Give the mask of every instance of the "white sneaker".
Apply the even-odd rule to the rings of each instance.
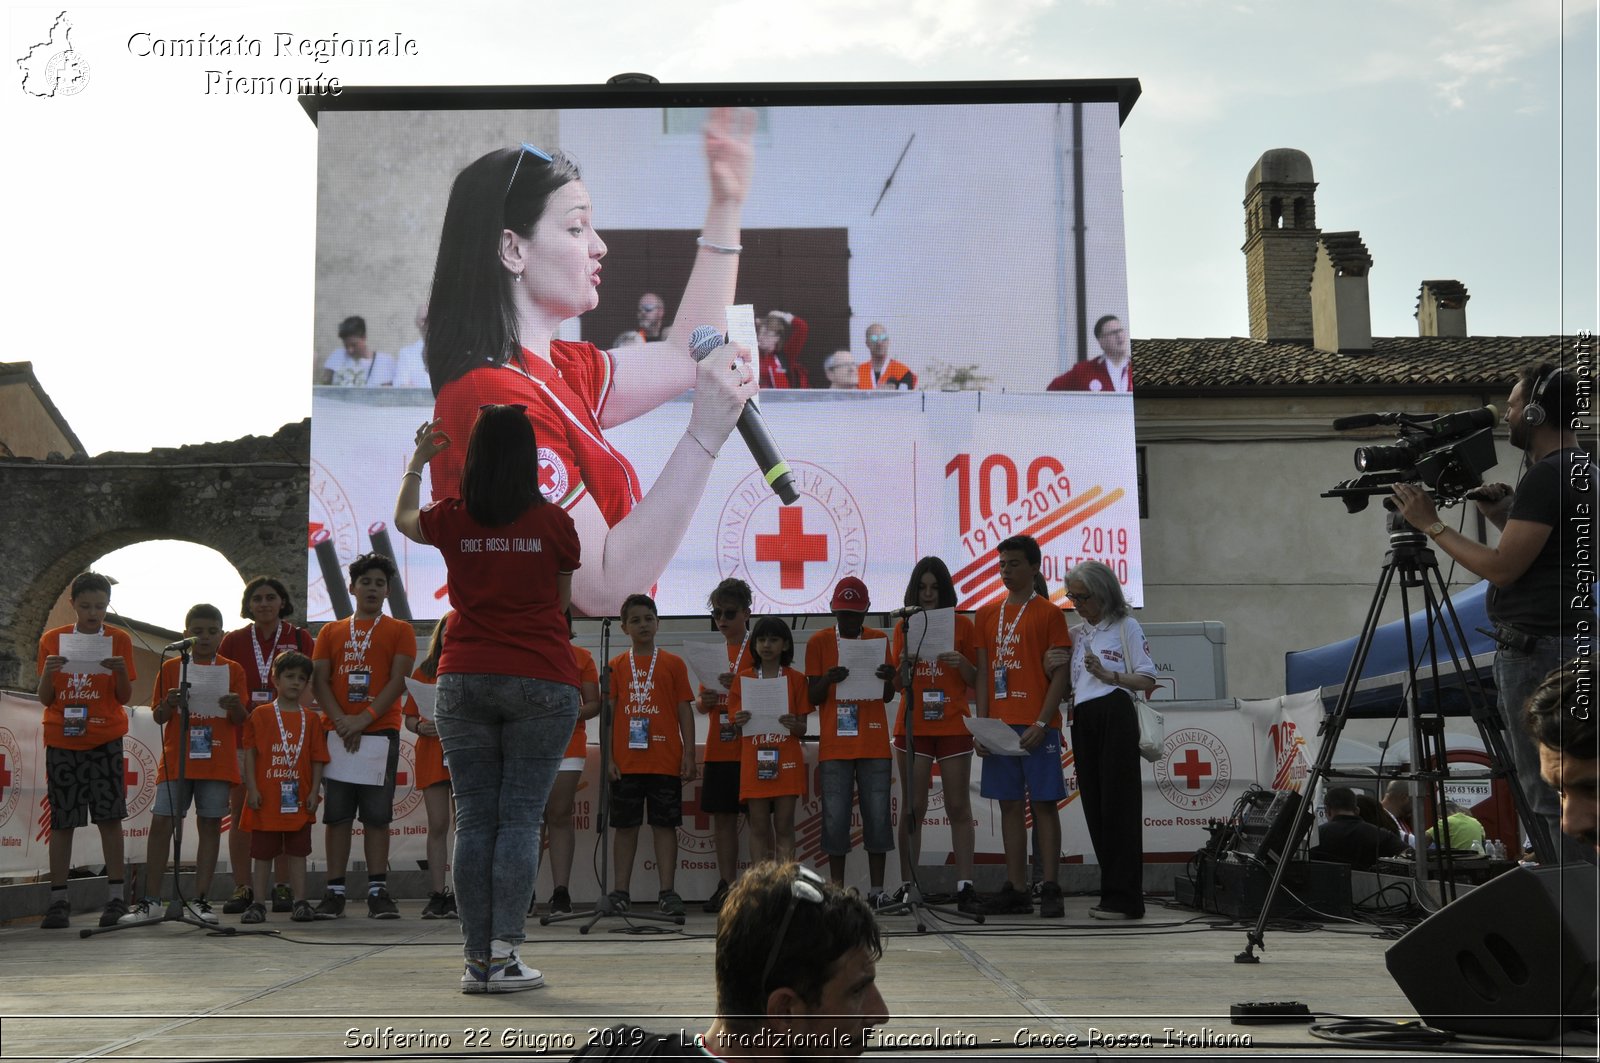
[[[212,907],[204,897],[190,900],[186,905],[187,911],[192,917],[214,925],[219,924],[219,918],[213,911]]]
[[[542,972],[523,963],[513,946],[507,955],[501,955],[501,948],[505,946],[504,942],[494,941],[494,955],[490,965],[487,987],[488,993],[504,993],[536,989],[544,985]]]
[[[151,899],[144,899],[133,905],[126,914],[122,915],[116,922],[120,925],[133,925],[158,921],[162,918],[159,902]]]

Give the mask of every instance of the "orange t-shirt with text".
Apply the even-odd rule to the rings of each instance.
[[[572,651],[580,678],[579,686],[580,696],[584,685],[591,684],[598,688],[599,680],[598,671],[592,653],[583,647],[573,644]],[[563,758],[586,758],[588,739],[587,740],[586,721],[580,719],[576,724]]]
[[[396,657],[416,658],[416,637],[412,626],[381,613],[370,625],[353,617],[329,622],[318,632],[312,656],[315,661],[330,661],[330,686],[341,711],[347,714],[362,713],[390,680]],[[401,725],[401,699],[397,697],[386,710],[364,728],[364,733],[398,729]],[[352,675],[362,670],[370,673],[362,701],[351,701]]]
[[[613,714],[612,735],[612,759],[621,774],[649,774],[678,776],[682,765],[683,748],[679,708],[694,697],[684,659],[663,651],[657,651],[653,676],[651,676],[651,655],[628,651],[610,661]],[[634,683],[633,668],[638,669],[639,684]]]
[[[244,726],[244,748],[255,751],[255,786],[261,797],[261,808],[252,810],[246,802],[240,828],[249,831],[294,832],[314,822],[314,815],[307,808],[313,777],[313,764],[329,761],[325,731],[316,712],[299,708],[283,710],[281,733],[275,701],[253,709]],[[280,812],[282,785],[287,780],[296,780],[300,811],[292,813]]]
[[[741,757],[739,797],[741,801],[788,796],[803,796],[806,788],[806,767],[801,739],[784,729],[770,733],[746,733],[738,741]],[[803,717],[813,712],[808,697],[808,683],[805,675],[790,667],[784,667],[781,674],[788,682],[788,714]],[[730,718],[742,710],[741,683],[746,680],[757,678],[756,670],[748,668],[735,678],[727,703],[727,713]]]
[[[1047,599],[1034,594],[1021,608],[1006,604],[1005,599],[983,605],[976,613],[975,624],[979,648],[987,654],[987,666],[980,668],[978,682],[986,686],[989,716],[1009,724],[1025,726],[1037,723],[1050,680],[1043,663],[1044,654],[1051,649],[1072,646],[1064,613]],[[995,671],[1001,665],[1005,666],[1006,698],[996,698]],[[1059,706],[1050,718],[1050,727],[1060,728],[1061,720]]]
[[[891,756],[885,704],[881,698],[847,703],[856,705],[855,736],[839,733],[850,729],[847,712],[842,719],[835,685],[829,688],[827,700],[817,707],[820,728],[818,757],[819,761],[883,758]],[[838,633],[834,626],[816,632],[806,644],[805,675],[819,677],[838,664]],[[863,626],[859,639],[887,639],[883,631]]]
[[[936,659],[920,659],[913,674],[911,688],[901,693],[901,702],[895,714],[893,734],[904,735],[904,716],[907,704],[916,715],[913,720],[913,731],[916,736],[966,736],[968,732],[962,720],[970,713],[970,702],[974,692],[963,679],[958,669],[944,665]],[[975,625],[972,619],[958,614],[955,618],[955,650],[975,666],[978,662],[978,645]],[[901,621],[895,629],[889,660],[898,669],[905,652],[905,622]]]
[[[442,754],[442,746],[439,737],[416,734],[413,749],[416,772],[416,790],[423,790],[441,783],[449,783],[450,776]],[[420,708],[408,691],[400,698],[403,716],[420,716]],[[424,684],[432,685],[436,684],[436,677],[428,673],[419,665],[411,674],[410,678]]]
[[[46,747],[76,750],[92,749],[126,735],[128,731],[128,720],[125,708],[115,696],[115,677],[108,673],[78,674],[62,670],[54,676],[54,698],[44,711],[44,738]],[[102,632],[109,637],[109,656],[121,657],[125,661],[129,682],[136,679],[131,638],[125,630],[102,624]],[[60,655],[60,636],[76,632],[76,625],[68,625],[45,632],[38,646],[37,674],[43,676],[47,656]],[[69,706],[86,706],[84,734],[72,736],[66,735],[65,709]]]
[[[193,712],[194,702],[191,697],[190,734],[190,751],[184,762],[186,779],[215,779],[237,784],[241,782],[236,753],[240,728],[236,728],[226,716],[200,716]],[[164,754],[158,768],[158,782],[178,777],[183,729],[181,714],[176,712],[163,725]],[[230,692],[237,696],[248,713],[250,704],[250,695],[246,673],[238,663],[219,655],[210,662],[191,661],[191,667],[207,663],[228,668]],[[160,703],[181,681],[181,659],[175,658],[164,662],[158,674],[152,693],[152,706]],[[210,733],[210,756],[200,757],[195,755],[199,747],[193,737],[197,729],[208,729]]]
[[[706,763],[740,761],[742,757],[742,742],[729,720],[733,712],[729,710],[729,694],[702,685],[701,690],[712,689],[717,696],[716,706],[707,714],[708,726],[703,758]],[[747,636],[740,644],[725,646],[729,664],[728,671],[736,676],[754,665],[753,653]]]

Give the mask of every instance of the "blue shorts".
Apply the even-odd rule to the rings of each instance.
[[[192,800],[199,818],[220,820],[229,814],[228,800],[231,783],[226,780],[210,779],[184,780],[167,780],[159,784],[153,808],[153,814],[170,818],[184,819]]]
[[[1030,754],[1024,757],[990,755],[984,758],[980,788],[982,797],[1003,801],[1018,801],[1028,799],[1037,802],[1058,802],[1066,797],[1066,791],[1061,760],[1061,734],[1058,728],[1047,729],[1045,741]],[[1019,736],[1027,730],[1026,726],[1010,725]]]

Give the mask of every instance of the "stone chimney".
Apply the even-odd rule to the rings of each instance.
[[[1310,157],[1295,149],[1279,148],[1265,152],[1250,171],[1246,183],[1245,207],[1246,239],[1242,249],[1247,259],[1247,286],[1251,337],[1270,342],[1308,342],[1314,337],[1309,289],[1319,232],[1316,223],[1314,196],[1316,187]]]
[[[1372,348],[1372,340],[1367,275],[1372,265],[1372,258],[1362,242],[1359,232],[1322,233],[1316,245],[1310,288],[1310,298],[1315,348],[1331,352],[1369,352]]]
[[[1424,337],[1466,337],[1465,305],[1470,297],[1464,286],[1456,279],[1426,280],[1421,283],[1415,316],[1418,323],[1418,335]]]

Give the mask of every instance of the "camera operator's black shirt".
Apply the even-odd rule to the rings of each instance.
[[[1487,607],[1490,619],[1532,635],[1571,637],[1581,630],[1579,623],[1594,624],[1592,589],[1595,555],[1596,486],[1594,468],[1588,455],[1580,449],[1557,450],[1533,465],[1517,485],[1508,519],[1529,521],[1551,526],[1551,534],[1525,573],[1510,588],[1489,587]]]

